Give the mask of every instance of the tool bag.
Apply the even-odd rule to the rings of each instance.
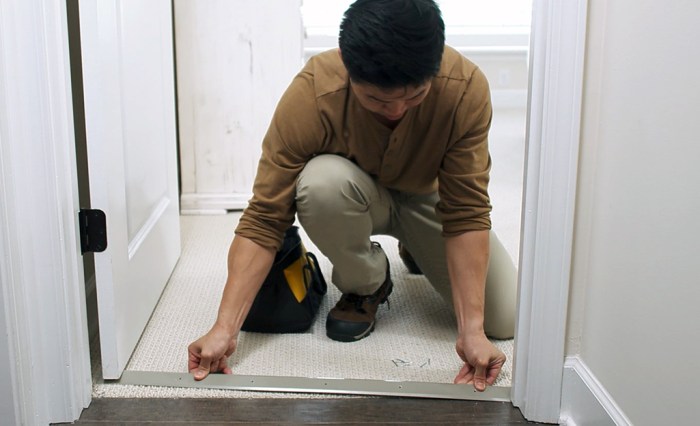
[[[318,261],[314,255],[306,250],[299,236],[298,227],[292,226],[286,231],[282,246],[276,254],[271,270],[262,285],[242,326],[242,331],[248,331],[268,333],[297,333],[306,331],[313,324],[320,304],[327,291],[327,285],[318,265]]]

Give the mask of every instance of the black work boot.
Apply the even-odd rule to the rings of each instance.
[[[398,247],[399,255],[404,264],[408,268],[409,273],[414,274],[421,275],[422,271],[408,250],[399,242]]]
[[[387,265],[386,279],[379,289],[374,293],[370,295],[364,296],[353,294],[343,294],[338,302],[333,309],[331,309],[327,317],[326,326],[327,335],[330,339],[343,342],[351,342],[359,340],[369,335],[375,329],[375,318],[379,305],[388,301],[388,297],[391,293],[393,288],[393,284],[391,280],[388,262]]]

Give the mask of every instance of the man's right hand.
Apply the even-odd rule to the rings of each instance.
[[[194,379],[198,381],[204,379],[211,373],[218,373],[231,374],[232,370],[228,365],[228,357],[235,351],[237,342],[237,335],[232,336],[221,327],[215,324],[209,332],[188,346],[188,369],[190,373],[194,375]]]
[[[275,255],[274,249],[264,247],[244,237],[235,236],[230,247],[228,257],[228,275],[224,289],[216,321],[210,331],[188,346],[188,370],[198,381],[205,378],[211,373],[218,373],[231,374],[232,372],[228,364],[228,358],[236,349],[238,333],[259,290],[272,265]]]

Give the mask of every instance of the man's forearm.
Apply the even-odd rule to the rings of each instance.
[[[228,257],[228,276],[220,304],[216,325],[222,328],[232,335],[236,335],[239,331],[265,278],[269,272],[275,256],[274,250],[263,247],[245,237],[235,236],[230,247]]]
[[[489,230],[483,231],[470,231],[455,237],[451,237],[446,240],[446,255],[455,311],[460,335],[474,333],[483,333],[485,289],[485,281],[488,268],[489,252]]]

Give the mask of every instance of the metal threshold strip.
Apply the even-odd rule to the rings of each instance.
[[[137,385],[234,390],[268,392],[278,392],[375,396],[386,396],[485,401],[510,401],[510,387],[489,386],[484,392],[478,392],[470,385],[461,385],[425,382],[409,382],[360,379],[316,378],[272,376],[234,375],[214,374],[197,383],[189,373],[150,372],[146,371],[124,371],[120,379],[109,383],[125,385]]]

